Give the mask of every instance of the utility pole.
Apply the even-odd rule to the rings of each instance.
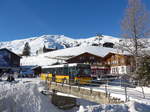
[[[103,35],[98,33],[97,32],[96,36],[98,39],[98,46],[102,45],[101,44],[100,42],[102,39]]]

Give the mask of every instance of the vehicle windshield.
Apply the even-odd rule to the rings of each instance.
[[[89,68],[85,67],[79,67],[77,74],[79,76],[90,76],[91,74],[91,69],[88,67]]]

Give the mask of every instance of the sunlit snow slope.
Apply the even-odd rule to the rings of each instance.
[[[16,53],[21,54],[25,43],[28,42],[31,48],[31,51],[33,55],[37,52],[36,51],[40,49],[41,47],[42,49],[44,45],[48,48],[55,48],[57,47],[59,49],[70,47],[78,46],[89,45],[97,44],[101,43],[102,44],[106,42],[110,42],[115,43],[119,42],[120,39],[118,38],[103,35],[100,40],[99,37],[92,37],[84,39],[75,39],[67,37],[63,35],[45,35],[38,37],[34,37],[25,39],[17,40],[5,42],[0,42],[0,48],[7,48],[11,50]]]

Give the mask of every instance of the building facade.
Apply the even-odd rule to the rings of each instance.
[[[86,63],[92,65],[101,65],[102,63],[102,57],[98,56],[95,55],[87,52],[86,52],[84,53],[83,53],[79,55],[73,57],[67,60],[65,60],[69,63]]]
[[[122,54],[112,53],[108,53],[103,59],[103,64],[106,66],[110,67],[110,74],[117,75],[123,74],[127,74],[131,73],[134,69],[134,60],[133,56],[129,55]]]
[[[83,63],[90,64],[91,66],[92,73],[92,77],[99,77],[115,75],[116,76],[128,74],[134,71],[134,59],[132,55],[127,54],[111,53],[111,52],[109,53],[103,57],[101,57],[88,53],[84,53],[77,56],[75,56],[67,60],[68,63]]]
[[[9,50],[5,48],[1,49],[0,50],[0,69],[5,68],[15,68],[20,67],[20,61],[21,57]]]
[[[101,77],[103,75],[108,74],[109,70],[110,72],[109,68],[103,67],[103,57],[98,56],[87,52],[82,54],[81,54],[77,56],[75,56],[67,60],[65,60],[69,63],[84,63],[92,65],[91,66],[92,73],[91,74],[92,77]]]

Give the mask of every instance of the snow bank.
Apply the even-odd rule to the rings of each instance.
[[[60,112],[60,110],[55,107],[55,106],[51,104],[50,98],[41,94],[38,89],[42,87],[42,84],[37,80],[31,81],[33,80],[28,80],[26,81],[20,81],[17,83],[9,84],[11,83],[5,82],[0,82],[0,112]]]
[[[61,110],[54,106],[51,102],[50,98],[40,93],[44,88],[43,83],[39,80],[41,79],[31,78],[32,79],[26,78],[22,78],[24,79],[17,79],[16,82],[10,83],[5,81],[1,81],[0,84],[0,112],[149,112],[150,108],[150,104],[142,103],[134,101],[131,101],[124,104],[111,104],[107,105],[103,104],[99,104],[85,100],[77,98],[77,105],[78,103],[79,107],[74,107],[73,109],[69,110]],[[58,94],[66,96],[65,95],[61,93]],[[72,97],[70,94],[69,97]]]
[[[80,112],[150,112],[150,105],[142,104],[144,103],[132,102],[133,101],[123,104],[114,104],[104,105],[106,104],[98,105],[86,106],[84,107],[85,106],[80,106],[79,110],[77,111]]]
[[[150,94],[150,87],[143,87],[144,93]],[[135,90],[140,91],[142,92],[142,88],[140,87],[136,87]]]
[[[131,112],[150,112],[150,105],[147,105],[143,103],[140,103],[132,101],[130,102],[127,103],[127,104],[129,108],[129,111]]]
[[[85,106],[87,107],[80,106],[80,108],[78,112],[128,112],[128,107],[124,104],[120,105],[122,104],[118,105],[101,105],[89,106]]]

